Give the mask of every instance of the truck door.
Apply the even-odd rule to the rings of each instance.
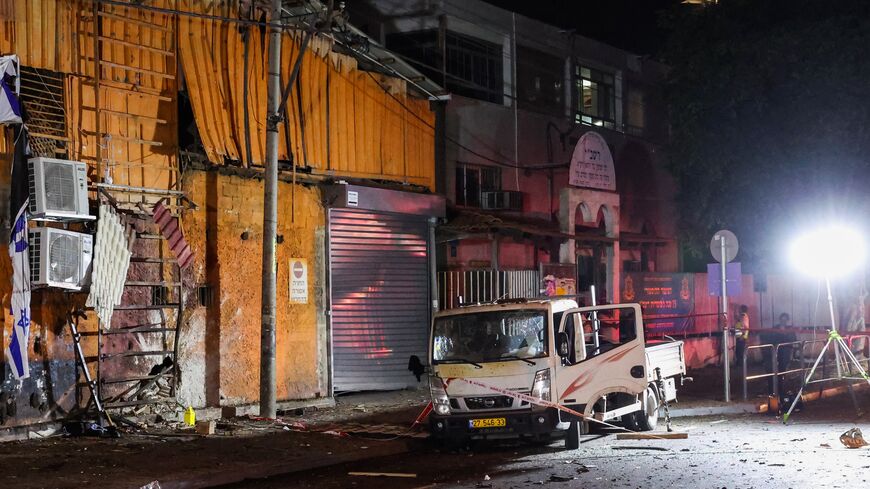
[[[585,307],[565,311],[559,326],[560,337],[567,341],[567,351],[557,352],[563,358],[557,364],[554,384],[557,402],[567,405],[581,405],[593,403],[603,395],[613,392],[625,392],[631,394],[639,394],[647,388],[647,378],[643,327],[640,306],[635,304]]]

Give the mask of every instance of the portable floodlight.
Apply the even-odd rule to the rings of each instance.
[[[866,251],[864,241],[860,233],[843,225],[833,225],[807,233],[799,237],[792,243],[790,254],[792,261],[799,270],[815,277],[822,278],[834,278],[844,275],[861,267],[865,261]]]
[[[827,341],[805,379],[802,386],[783,419],[785,424],[800,399],[805,386],[812,382],[812,377],[829,347],[833,346],[837,375],[836,380],[864,380],[870,384],[870,378],[837,331],[831,284],[831,279],[845,275],[862,267],[866,257],[866,248],[862,235],[854,229],[841,225],[831,225],[808,233],[795,239],[791,246],[790,256],[795,266],[805,273],[824,280],[826,286],[831,325]],[[861,411],[853,395],[853,399],[857,412]]]

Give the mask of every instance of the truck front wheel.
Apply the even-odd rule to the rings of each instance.
[[[659,415],[659,402],[656,390],[652,387],[648,387],[643,395],[642,410],[633,414],[635,417],[635,421],[640,431],[652,431],[657,427]]]

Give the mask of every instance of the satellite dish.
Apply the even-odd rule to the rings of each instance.
[[[725,241],[725,262],[727,263],[733,261],[737,254],[739,247],[737,237],[731,231],[725,230],[720,230],[714,234],[710,244],[711,253],[714,259],[718,262],[722,261],[721,239]]]

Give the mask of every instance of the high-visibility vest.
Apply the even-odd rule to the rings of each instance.
[[[748,316],[746,317],[745,323],[743,320],[739,320],[735,323],[734,327],[735,331],[735,337],[740,338],[747,338],[749,333]]]

